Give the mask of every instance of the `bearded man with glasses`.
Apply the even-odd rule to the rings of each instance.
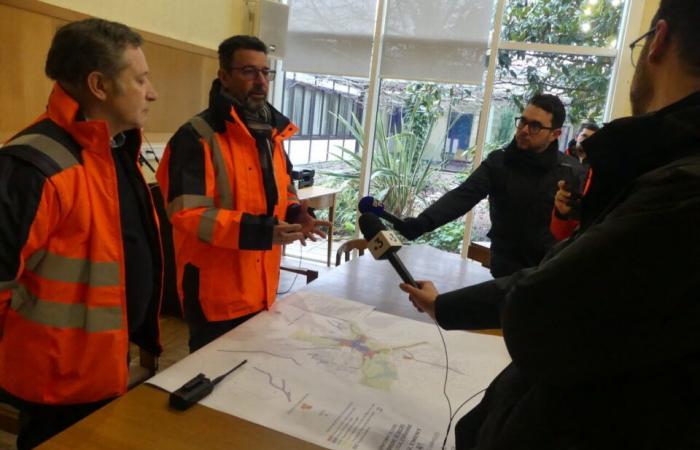
[[[492,228],[488,235],[491,240],[491,272],[494,277],[507,276],[520,269],[537,265],[555,241],[549,229],[554,198],[559,179],[571,180],[576,184],[581,184],[585,177],[585,171],[576,159],[558,151],[558,140],[565,117],[565,109],[559,98],[548,94],[538,94],[531,99],[521,115],[515,121],[516,133],[512,142],[503,149],[492,152],[472,174],[461,185],[445,194],[416,218],[408,218],[396,229],[408,239],[414,239],[462,216],[474,207],[479,201],[488,196]]]
[[[317,221],[309,212],[305,204],[298,201],[290,176],[292,167],[282,145],[298,128],[266,101],[269,83],[276,73],[268,67],[266,44],[252,36],[234,36],[222,42],[218,48],[220,66],[210,92],[209,108],[195,116],[180,128],[169,142],[157,174],[172,225],[178,280],[178,287],[190,333],[190,352],[195,351],[274,303],[278,285],[282,245],[326,235],[319,226],[329,226],[328,222]]]

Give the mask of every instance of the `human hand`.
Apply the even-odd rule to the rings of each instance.
[[[435,319],[435,302],[439,293],[433,283],[429,281],[417,281],[418,288],[414,287],[406,283],[399,284],[401,290],[409,294],[409,299],[419,312],[426,312],[431,318]]]
[[[281,222],[273,227],[273,238],[272,240],[273,244],[282,245],[286,245],[298,240],[300,241],[302,245],[306,245],[305,237],[302,231],[301,232],[302,226],[299,224],[290,224],[285,222]]]
[[[301,201],[301,212],[296,221],[297,224],[301,225],[301,231],[305,238],[309,239],[312,241],[317,241],[316,236],[326,239],[327,235],[320,227],[330,227],[331,223],[328,221],[318,220],[308,212],[308,200]]]
[[[394,227],[397,231],[407,239],[412,240],[416,239],[421,236],[424,232],[423,226],[421,222],[416,218],[411,217],[407,217],[402,220],[402,222]]]

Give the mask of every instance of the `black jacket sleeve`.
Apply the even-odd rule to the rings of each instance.
[[[438,200],[419,215],[418,219],[422,224],[424,232],[429,232],[463,215],[472,209],[476,204],[487,196],[491,189],[491,155],[461,184],[456,188],[446,193]]]
[[[436,301],[436,320],[442,328],[450,330],[454,329],[471,330],[500,328],[502,308],[506,296],[515,283],[535,269],[524,269],[509,276],[499,278],[439,295]]]
[[[15,279],[19,269],[21,252],[26,242],[40,202],[46,177],[42,173],[29,163],[13,157],[3,155],[0,149],[0,283],[7,282]]]

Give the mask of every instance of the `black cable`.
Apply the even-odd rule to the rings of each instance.
[[[283,291],[279,292],[278,290],[277,295],[283,295],[289,293],[295,284],[300,273],[296,273],[289,288]],[[301,269],[302,265],[303,250],[303,246],[300,246],[299,261],[299,263],[298,268]]]
[[[156,170],[148,161],[143,155],[144,154],[139,153],[139,159],[141,163],[142,164],[146,166],[155,174],[156,172]]]
[[[452,410],[451,401],[447,393],[447,385],[449,369],[449,360],[446,342],[441,328],[434,318],[433,321],[437,328],[442,342],[445,355],[445,377],[443,387],[443,393],[447,401],[449,413],[449,419],[442,446],[442,450],[445,450],[447,441],[453,420],[461,409],[469,402],[478,395],[486,390],[486,387],[472,395],[463,402],[453,413]]]
[[[160,164],[160,161],[158,157],[153,148],[153,147],[148,139],[145,134],[142,134],[143,137],[148,146],[148,150],[145,152],[151,154],[156,162],[156,163]]]

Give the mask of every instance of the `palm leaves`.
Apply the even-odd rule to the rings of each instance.
[[[383,201],[387,210],[395,215],[403,216],[412,214],[417,200],[422,200],[421,194],[425,191],[432,169],[431,162],[423,159],[428,145],[426,139],[419,139],[413,131],[403,131],[389,135],[383,119],[379,118],[376,125],[375,146],[371,174],[371,188],[375,197]],[[346,147],[337,146],[342,153],[335,155],[346,163],[348,170],[341,172],[330,172],[325,174],[345,180],[345,187],[352,188],[357,192],[362,155],[365,148],[364,130],[360,121],[353,115],[350,121],[338,116],[337,118],[352,134],[362,151],[358,153]],[[406,130],[407,118],[402,118],[401,130]],[[429,124],[431,132],[434,123]]]

